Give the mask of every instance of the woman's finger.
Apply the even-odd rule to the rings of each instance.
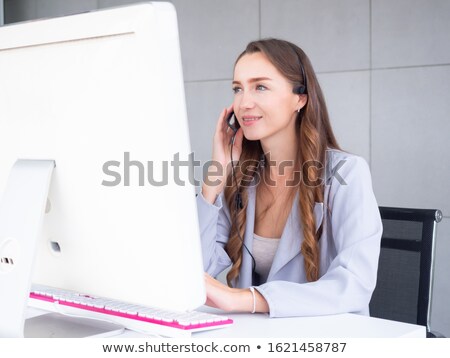
[[[226,126],[226,123],[225,118],[227,114],[227,109],[223,109],[223,110],[219,116],[219,118],[216,125],[216,134],[220,134],[224,129],[224,122]]]

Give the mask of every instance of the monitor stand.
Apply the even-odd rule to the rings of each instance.
[[[124,331],[123,327],[109,322],[81,317],[73,317],[56,313],[49,313],[26,319],[25,323],[24,334],[25,338],[80,338],[89,337],[93,338],[114,336],[120,334]]]
[[[45,315],[41,318],[35,317],[30,319],[25,328],[25,319],[29,294],[31,286],[31,280],[38,241],[41,236],[42,226],[47,203],[52,173],[55,166],[54,160],[28,160],[18,159],[12,168],[0,204],[0,337],[24,337],[24,328],[27,334],[36,334],[40,325],[42,329],[39,335],[47,337],[52,336],[70,337],[69,333],[79,334],[80,328],[62,328],[77,324],[85,327],[86,331],[98,336],[102,334],[99,330],[104,329],[103,336],[110,332],[117,334],[123,327],[113,324],[109,324],[85,318],[63,317],[57,314]],[[86,329],[86,324],[92,328]],[[55,322],[60,318],[62,322]],[[57,332],[61,328],[61,332]]]

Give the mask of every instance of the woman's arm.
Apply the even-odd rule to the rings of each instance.
[[[231,261],[224,248],[228,241],[231,224],[228,209],[223,204],[223,196],[221,195],[217,198],[214,204],[207,203],[201,192],[197,197],[197,204],[201,242],[204,270],[212,276],[216,276],[225,269],[231,265]]]
[[[258,312],[265,313],[269,312],[269,307],[264,297],[256,290],[252,293],[250,289],[230,288],[207,274],[205,274],[205,280],[207,296],[207,300],[206,304],[213,307],[219,308],[228,312]]]

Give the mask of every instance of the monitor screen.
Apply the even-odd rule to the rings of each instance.
[[[205,294],[194,186],[190,179],[191,169],[178,163],[189,159],[190,147],[176,14],[172,4],[156,2],[140,4],[58,18],[20,23],[0,28],[0,192],[5,187],[11,168],[18,159],[51,159],[56,163],[50,186],[42,236],[39,240],[33,272],[32,282],[140,304],[179,310],[193,309],[205,303]]]

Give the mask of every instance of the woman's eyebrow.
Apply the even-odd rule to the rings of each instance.
[[[247,83],[248,82],[250,83],[257,82],[267,80],[271,81],[273,79],[266,77],[255,77],[257,78],[252,78],[248,79]],[[241,84],[241,82],[234,80],[233,80],[232,84]]]

